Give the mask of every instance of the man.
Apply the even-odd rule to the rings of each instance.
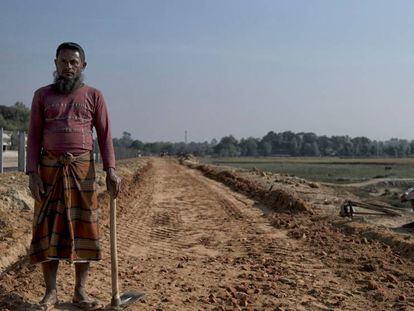
[[[106,177],[107,188],[113,198],[118,195],[121,180],[115,172],[115,159],[106,104],[100,91],[84,84],[82,72],[86,68],[85,53],[81,46],[71,41],[60,44],[56,51],[54,83],[39,89],[35,92],[32,104],[27,146],[27,172],[29,176],[29,187],[35,200],[35,208],[33,224],[33,234],[30,250],[31,263],[41,263],[46,289],[45,295],[40,303],[46,310],[58,302],[56,283],[56,276],[60,260],[68,260],[75,263],[76,284],[73,299],[73,303],[85,310],[95,310],[101,307],[99,302],[90,298],[85,289],[90,262],[102,259],[99,243],[97,198],[95,180],[95,174],[92,149],[93,145],[92,131],[95,126]]]

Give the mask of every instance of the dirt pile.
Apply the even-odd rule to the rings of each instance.
[[[381,224],[393,223],[390,217],[383,219],[375,216],[370,218],[366,217],[359,219],[349,220],[338,217],[339,205],[345,200],[352,196],[344,190],[339,193],[334,190],[306,180],[289,176],[281,176],[284,174],[273,174],[256,170],[240,170],[228,167],[190,163],[186,162],[185,165],[201,171],[205,176],[222,183],[234,190],[266,204],[274,212],[267,215],[274,227],[288,230],[288,235],[292,238],[313,241],[314,237],[311,227],[313,227],[315,222],[319,225],[332,227],[332,231],[339,230],[344,233],[370,240],[375,240],[386,245],[409,260],[414,261],[414,242],[409,233],[405,232],[401,234],[394,230],[392,226],[386,227]],[[318,240],[326,239],[322,236]]]
[[[378,241],[390,248],[401,256],[406,258],[414,263],[414,241],[411,235],[400,235],[393,232],[383,227],[376,227],[368,226],[363,223],[344,221],[334,223],[334,226],[341,229],[342,233],[349,235],[360,236],[363,241]]]
[[[0,175],[0,264],[0,272],[13,263],[25,254],[30,239],[32,214],[34,204],[29,192],[28,185],[28,177],[23,173],[5,173]]]
[[[197,165],[199,163],[198,158],[191,154],[184,154],[186,155],[179,156],[179,158],[178,159],[180,164],[195,165]]]
[[[274,211],[284,213],[296,214],[297,213],[304,213],[313,214],[310,206],[301,199],[297,197],[293,194],[281,189],[275,189],[263,187],[261,184],[256,182],[242,177],[234,171],[224,170],[220,168],[209,165],[197,165],[185,163],[187,165],[193,168],[200,170],[205,176],[225,184],[234,190],[242,193],[248,196],[264,203]]]
[[[9,188],[0,194],[0,201],[4,202],[4,208],[13,211],[26,211],[33,210],[34,203],[32,197],[30,196],[29,189],[26,187],[22,189]]]
[[[141,159],[140,165],[137,167],[135,166],[136,169],[133,174],[125,172],[121,175],[123,178],[120,192],[118,202],[118,211],[122,214],[124,211],[124,209],[129,207],[129,202],[137,198],[137,192],[139,187],[141,187],[141,181],[145,178],[149,171],[152,167],[152,161],[145,159]],[[135,167],[127,164],[128,162],[123,163],[123,164],[130,167]],[[133,160],[128,160],[132,162],[129,164],[133,164]],[[109,217],[109,212],[105,214]]]

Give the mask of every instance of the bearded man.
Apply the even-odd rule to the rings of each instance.
[[[32,104],[27,145],[27,174],[29,174],[29,187],[35,200],[32,241],[30,248],[30,262],[41,264],[45,283],[46,291],[40,305],[47,309],[58,303],[56,280],[59,260],[67,260],[74,263],[76,282],[73,299],[73,303],[85,310],[95,310],[101,307],[99,302],[89,297],[85,289],[90,262],[101,260],[101,252],[99,243],[98,212],[93,155],[93,127],[95,127],[106,176],[107,189],[114,198],[118,195],[121,180],[115,172],[115,159],[106,104],[100,91],[84,84],[82,72],[86,68],[85,53],[81,46],[71,41],[60,44],[56,51],[54,83],[39,89],[35,92]]]

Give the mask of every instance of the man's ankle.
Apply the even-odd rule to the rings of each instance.
[[[75,287],[74,294],[75,297],[86,297],[88,296],[85,288],[81,286],[79,287]]]
[[[46,294],[57,294],[57,290],[56,287],[52,287],[50,288],[46,288]]]
[[[49,304],[53,304],[58,302],[57,293],[56,287],[51,289],[46,289],[46,291],[41,301],[39,302],[42,304],[44,303]]]

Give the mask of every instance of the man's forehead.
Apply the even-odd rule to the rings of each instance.
[[[77,58],[81,59],[81,57],[79,51],[71,49],[62,49],[59,53],[58,58]]]

